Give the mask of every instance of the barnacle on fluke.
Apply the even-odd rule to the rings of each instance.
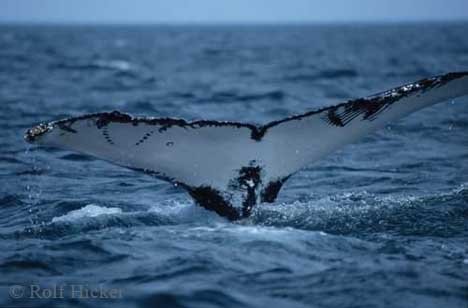
[[[38,137],[53,129],[53,125],[49,124],[45,124],[41,123],[42,124],[37,125],[30,129],[26,131],[24,138],[29,142],[32,142]]]

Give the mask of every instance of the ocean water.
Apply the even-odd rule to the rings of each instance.
[[[257,206],[250,218],[232,223],[198,207],[183,191],[164,182],[89,157],[70,152],[27,145],[22,138],[26,129],[37,123],[90,112],[118,110],[139,115],[182,117],[189,119],[217,119],[263,123],[352,98],[364,96],[436,74],[468,70],[468,23],[435,24],[244,26],[0,26],[0,306],[17,307],[55,306],[112,307],[467,307],[468,296],[468,99],[443,103],[418,112],[339,151],[293,176],[284,186],[275,204]],[[96,299],[89,294],[103,289]]]

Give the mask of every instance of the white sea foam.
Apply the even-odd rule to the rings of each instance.
[[[94,217],[102,215],[117,214],[123,213],[122,212],[121,208],[111,207],[112,208],[98,206],[93,204],[89,204],[84,207],[80,209],[71,211],[63,216],[55,217],[52,220],[52,222],[57,222],[72,221],[83,218],[88,217]]]
[[[98,66],[104,68],[113,69],[123,71],[128,71],[132,69],[133,69],[133,65],[129,62],[122,60],[98,60],[94,63]]]
[[[225,221],[225,218],[223,218],[211,211],[206,210],[199,206],[188,200],[167,200],[161,202],[154,206],[150,207],[149,212],[159,214],[157,215],[176,218],[178,221],[183,222],[222,221]]]

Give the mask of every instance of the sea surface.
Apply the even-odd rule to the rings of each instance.
[[[400,84],[451,71],[468,71],[468,23],[414,23],[410,24],[370,24],[251,26],[120,26],[0,25],[0,307],[276,307],[468,307],[468,99],[463,99],[439,104],[418,112],[340,150],[293,176],[284,186],[275,204],[257,206],[251,217],[232,223],[197,206],[180,187],[73,152],[33,147],[22,140],[25,130],[38,123],[92,112],[118,110],[138,115],[243,121],[261,123],[389,89]],[[309,138],[320,138],[314,131]]]

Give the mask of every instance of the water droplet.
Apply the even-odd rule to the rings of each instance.
[[[166,146],[170,147],[174,145],[174,142],[170,141],[168,141],[167,143],[166,141]]]

